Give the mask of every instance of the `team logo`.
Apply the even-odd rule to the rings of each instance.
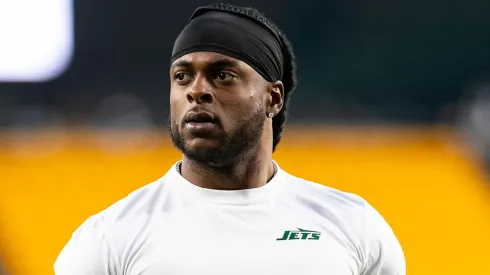
[[[298,228],[298,230],[296,231],[285,231],[282,237],[276,239],[277,241],[290,240],[319,240],[321,235],[321,232],[314,231]]]

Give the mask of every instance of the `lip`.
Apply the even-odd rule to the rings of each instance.
[[[189,111],[185,117],[185,122],[184,127],[193,135],[198,137],[202,137],[209,136],[213,132],[217,130],[219,125],[218,126],[217,120],[215,116],[209,112],[203,111]]]
[[[216,123],[215,118],[211,113],[203,111],[198,112],[194,111],[189,111],[191,112],[188,112],[185,119],[186,123]]]
[[[190,121],[192,122],[187,122],[185,125],[185,127],[193,133],[196,134],[202,134],[209,133],[217,129],[217,125],[215,123],[211,122],[194,122]]]

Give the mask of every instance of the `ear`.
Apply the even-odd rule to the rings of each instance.
[[[283,108],[284,100],[284,86],[282,82],[281,81],[271,82],[271,86],[269,90],[270,95],[270,102],[266,109],[267,113],[266,115],[269,116],[270,113],[272,113],[272,117],[276,116],[282,109]]]

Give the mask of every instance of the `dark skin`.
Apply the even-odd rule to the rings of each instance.
[[[267,117],[269,113],[276,115],[283,107],[284,86],[281,81],[269,82],[246,63],[228,56],[211,52],[193,52],[174,61],[170,70],[171,91],[170,96],[170,128],[174,145],[183,152],[181,170],[182,176],[195,185],[205,188],[224,190],[235,190],[255,188],[265,185],[273,176],[274,170],[272,159],[272,118]],[[200,114],[203,121],[194,121]]]

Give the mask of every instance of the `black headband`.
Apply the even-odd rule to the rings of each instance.
[[[284,62],[282,49],[280,40],[275,32],[263,23],[237,13],[217,10],[208,10],[201,8],[196,10],[184,29],[175,42],[171,60],[173,62],[184,55],[192,52],[205,51],[220,53],[240,60],[246,63],[256,70],[265,79],[270,82],[282,80]]]

